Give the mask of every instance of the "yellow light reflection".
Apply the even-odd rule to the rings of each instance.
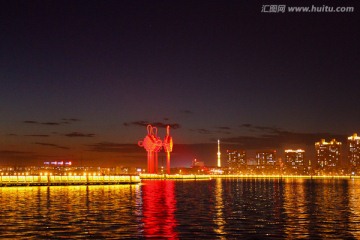
[[[216,217],[214,220],[214,221],[216,225],[215,232],[221,236],[223,236],[225,235],[224,231],[224,227],[226,223],[223,214],[223,208],[224,210],[223,196],[222,181],[219,177],[217,180],[216,178],[215,193],[215,211]],[[225,239],[225,237],[222,238]]]
[[[350,227],[355,238],[356,239],[360,239],[360,224],[358,224],[360,221],[360,203],[359,205],[360,199],[360,182],[357,178],[356,180],[350,180],[349,185],[350,185],[349,194],[349,204],[352,214],[349,215],[349,217]]]

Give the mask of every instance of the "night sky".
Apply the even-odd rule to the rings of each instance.
[[[116,166],[146,166],[146,152],[136,144],[146,136],[146,124],[151,123],[159,127],[159,137],[165,137],[164,125],[170,124],[174,141],[173,166],[189,166],[194,158],[215,166],[218,138],[222,143],[222,159],[225,160],[225,149],[244,149],[250,152],[259,149],[277,149],[280,157],[284,148],[306,148],[309,159],[313,156],[314,142],[324,138],[329,141],[333,138],[345,142],[346,137],[360,131],[360,47],[359,9],[354,1],[167,1],[148,0],[144,1],[15,1],[1,1],[0,12],[0,165],[24,165],[41,164],[45,161],[72,160],[75,165]],[[261,13],[263,4],[284,4],[288,6],[354,6],[355,13]],[[160,153],[160,162],[165,158]]]

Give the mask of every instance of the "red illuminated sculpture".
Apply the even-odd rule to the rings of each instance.
[[[144,147],[147,152],[148,173],[157,173],[158,167],[158,154],[163,146],[167,155],[167,173],[170,174],[170,152],[172,151],[173,145],[172,137],[169,134],[169,126],[167,126],[167,134],[164,140],[164,145],[161,140],[157,135],[157,128],[150,125],[147,126],[147,130],[148,134],[145,137],[143,141],[139,141],[138,144],[140,147]]]
[[[172,152],[173,146],[173,141],[171,136],[170,135],[170,126],[167,126],[167,134],[164,139],[163,143],[164,149],[166,153],[166,170],[167,174],[170,174],[170,152]]]

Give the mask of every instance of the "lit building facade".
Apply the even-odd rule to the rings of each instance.
[[[288,149],[286,150],[285,151],[285,160],[283,168],[283,173],[286,174],[294,174],[298,175],[305,174],[305,150],[301,149],[294,150],[292,149]]]
[[[316,169],[319,174],[334,174],[339,173],[340,169],[341,159],[341,151],[342,143],[338,142],[334,139],[329,142],[326,142],[325,139],[321,139],[321,141],[315,143],[316,157],[316,161],[317,165]]]
[[[256,154],[257,168],[260,174],[261,173],[266,173],[271,174],[275,173],[276,169],[276,151],[274,150],[267,150],[263,151],[257,151]]]
[[[232,150],[227,150],[227,166],[229,170],[230,173],[235,173],[239,171],[246,170],[246,152],[243,150],[238,150],[230,151]]]
[[[360,168],[360,138],[355,132],[352,136],[348,137],[348,158],[350,165],[350,169],[353,174],[359,174]]]

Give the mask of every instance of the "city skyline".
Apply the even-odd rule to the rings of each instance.
[[[345,143],[332,139],[328,141],[321,139],[316,143],[312,153],[300,148],[296,149],[285,149],[280,153],[273,149],[267,149],[257,150],[254,156],[249,157],[248,151],[241,149],[226,150],[227,159],[224,170],[229,174],[244,174],[297,175],[358,175],[360,168],[360,137],[356,133],[348,137]],[[309,155],[315,155],[309,158]]]
[[[122,165],[146,166],[146,152],[137,145],[138,140],[146,134],[146,124],[152,124],[162,132],[169,124],[174,141],[171,166],[189,166],[195,158],[210,165],[216,166],[217,140],[221,139],[221,149],[234,148],[250,150],[300,148],[309,152],[320,139],[335,139],[344,143],[349,135],[360,131],[360,114],[356,107],[360,104],[358,93],[359,59],[359,37],[355,13],[263,13],[263,4],[240,1],[211,2],[205,1],[105,1],[28,1],[4,1],[0,10],[2,36],[0,40],[1,92],[0,165],[23,165],[40,164],[45,161],[70,160],[77,164],[112,166]],[[326,4],[337,6],[340,2],[330,1]],[[159,154],[159,162],[166,157]],[[298,6],[307,4],[299,1]]]

